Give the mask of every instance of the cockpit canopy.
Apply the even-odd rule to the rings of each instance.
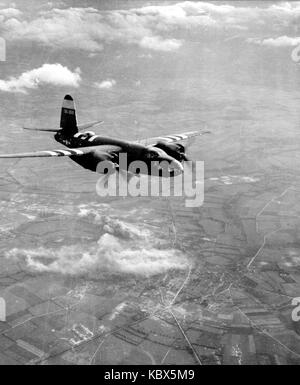
[[[164,151],[158,148],[152,148],[147,151],[146,158],[150,160],[158,160],[160,158],[167,158],[168,156]]]

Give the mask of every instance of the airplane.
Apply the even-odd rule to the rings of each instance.
[[[30,152],[11,154],[1,154],[0,158],[24,158],[47,157],[68,157],[81,166],[86,169],[104,174],[109,170],[98,167],[100,163],[105,161],[114,170],[119,172],[123,171],[128,172],[128,165],[135,161],[143,161],[147,166],[147,173],[152,174],[154,169],[155,175],[171,177],[183,172],[183,168],[182,163],[188,160],[185,153],[185,149],[184,145],[180,143],[196,136],[205,134],[210,132],[203,130],[156,137],[135,141],[131,141],[97,135],[92,131],[80,131],[93,127],[103,122],[97,121],[85,124],[79,125],[77,123],[75,104],[71,95],[65,95],[61,111],[60,128],[36,128],[24,127],[24,129],[48,132],[55,132],[54,138],[58,142],[68,148],[65,149],[49,150]],[[126,167],[122,167],[120,160],[120,154],[127,154],[127,160]],[[141,169],[136,168],[135,175],[146,172]],[[162,167],[161,164],[167,164],[167,171]],[[157,165],[157,169],[153,168],[153,164]]]

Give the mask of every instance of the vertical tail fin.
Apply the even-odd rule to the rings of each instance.
[[[78,131],[75,106],[73,99],[70,95],[66,95],[64,98],[61,113],[61,117],[60,126],[62,130],[62,133],[66,136],[71,136],[75,135]]]

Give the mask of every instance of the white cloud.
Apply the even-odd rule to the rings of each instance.
[[[94,277],[99,278],[99,274],[103,273],[112,273],[133,274],[137,276],[146,277],[158,274],[163,274],[170,270],[184,270],[189,266],[189,262],[185,254],[169,247],[163,248],[161,240],[158,235],[149,230],[145,230],[140,227],[104,216],[97,210],[94,215],[95,221],[101,229],[101,234],[97,243],[90,243],[88,246],[84,245],[78,245],[64,246],[54,249],[49,249],[42,247],[32,249],[16,248],[12,249],[6,253],[6,258],[25,261],[28,269],[37,272],[51,272],[61,274]]]
[[[179,26],[185,28],[191,25],[201,25],[214,24],[213,20],[201,9],[195,9],[192,3],[186,2],[170,6],[163,6],[145,7],[127,10],[101,11],[94,8],[81,8],[53,9],[41,12],[32,20],[30,14],[20,20],[13,17],[4,21],[2,26],[4,37],[9,40],[34,41],[54,47],[80,49],[91,52],[98,52],[102,50],[104,44],[114,42],[124,44],[137,45],[146,49],[169,52],[179,50],[182,41],[161,36],[166,32],[171,31]]]
[[[150,24],[158,30],[164,31],[179,27],[187,28],[196,27],[233,28],[244,29],[251,26],[264,24],[266,26],[273,24],[274,20],[277,24],[285,25],[296,20],[300,17],[300,2],[287,3],[280,3],[267,6],[247,6],[246,1],[244,6],[238,5],[218,4],[214,4],[207,2],[195,1],[187,1],[169,5],[148,6],[131,10],[129,11],[136,14],[143,20],[143,24]]]
[[[115,84],[116,86],[116,81],[113,79],[106,79],[108,80],[103,80],[105,81],[95,83],[95,86],[100,89],[109,89],[113,87]]]
[[[6,22],[10,20],[16,20],[22,16],[22,12],[19,10],[11,7],[9,8],[0,9],[0,34],[2,35],[1,30],[2,32],[2,27],[4,24]]]
[[[151,36],[153,37],[146,36],[141,40],[140,45],[143,48],[148,48],[153,50],[162,51],[167,51],[165,52],[177,50],[181,45],[182,44],[179,40],[173,39],[163,39],[157,36]]]
[[[38,42],[52,47],[61,48],[81,49],[90,52],[98,52],[102,50],[104,45],[108,43],[129,44],[152,50],[169,52],[178,50],[184,42],[176,37],[180,31],[194,33],[200,37],[212,28],[221,33],[229,29],[235,29],[241,31],[251,30],[261,32],[262,29],[271,36],[276,35],[292,35],[292,28],[300,24],[300,2],[290,2],[271,4],[260,6],[234,5],[192,1],[185,1],[169,5],[155,5],[123,10],[101,11],[92,7],[84,8],[72,8],[42,10],[33,19],[31,14],[24,11],[24,15],[13,15],[13,10],[10,17],[6,17],[1,24],[0,30],[6,39],[14,41],[18,40],[22,41],[26,40]]]
[[[30,21],[24,20],[17,20],[13,18],[8,20],[3,23],[4,33],[4,37],[9,40],[26,40],[39,42],[52,47],[80,49],[93,52],[103,50],[102,39],[96,38],[102,34],[101,30],[97,30],[97,22],[99,15],[96,10],[89,8],[70,8],[65,10],[55,9],[41,12],[38,17]]]
[[[39,68],[29,71],[25,72],[18,77],[11,77],[7,80],[0,80],[0,91],[26,93],[28,89],[35,89],[44,84],[48,84],[57,86],[61,86],[78,87],[81,80],[80,69],[78,68],[73,72],[68,69],[60,64],[45,64]]]
[[[0,16],[4,16],[5,18],[9,18],[18,17],[22,15],[22,12],[19,10],[15,8],[6,8],[4,9],[0,9]]]
[[[273,38],[260,39],[258,38],[251,38],[247,39],[248,42],[260,45],[278,47],[291,47],[296,46],[300,44],[300,37],[299,37],[279,36],[281,37]]]

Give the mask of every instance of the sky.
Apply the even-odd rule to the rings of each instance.
[[[64,94],[71,93],[77,104],[79,122],[100,119],[105,121],[102,130],[106,133],[134,139],[163,131],[166,133],[194,129],[201,125],[212,125],[223,115],[230,119],[233,111],[246,119],[257,96],[263,101],[271,94],[275,98],[283,92],[292,97],[291,114],[295,114],[300,82],[297,48],[300,43],[300,2],[252,2],[142,1],[39,1],[35,0],[8,2],[0,0],[0,35],[6,40],[6,61],[0,62],[0,118],[1,128],[9,136],[8,126],[13,135],[23,135],[19,129],[24,124],[56,127],[59,121],[59,111]],[[12,145],[24,149],[22,139]]]
[[[124,274],[117,298],[132,296],[126,285],[135,289],[135,281],[131,284],[126,274],[135,272],[142,278],[146,293],[151,285],[145,276],[185,268],[192,261],[201,262],[198,272],[211,279],[211,260],[227,253],[232,262],[228,266],[225,258],[217,259],[213,282],[236,278],[238,283],[245,271],[241,259],[253,251],[258,261],[288,261],[292,258],[299,264],[297,215],[291,214],[293,202],[298,201],[300,160],[300,2],[250,1],[233,1],[201,2],[197,1],[91,0],[82,1],[0,0],[0,109],[0,154],[55,149],[63,146],[55,142],[51,134],[21,130],[23,125],[58,128],[63,97],[70,93],[75,99],[79,123],[100,119],[105,122],[94,130],[99,134],[132,140],[160,135],[205,129],[211,131],[211,135],[200,136],[188,151],[188,158],[205,162],[205,204],[198,210],[188,210],[182,201],[126,198],[106,200],[96,195],[97,175],[83,169],[67,158],[1,159],[0,176],[1,247],[9,253],[0,262],[3,272],[15,271],[15,264],[42,271],[78,275],[78,288],[81,283],[81,274],[89,270],[92,278],[106,286],[119,279],[115,272]],[[44,293],[62,285],[60,278],[56,281],[43,275],[32,284]],[[183,275],[170,275],[166,282],[174,290],[173,282],[188,282]],[[6,60],[3,62],[3,40],[6,44]],[[67,287],[74,284],[67,277],[63,284]],[[148,223],[150,231],[142,231]],[[100,276],[97,267],[105,274]]]

